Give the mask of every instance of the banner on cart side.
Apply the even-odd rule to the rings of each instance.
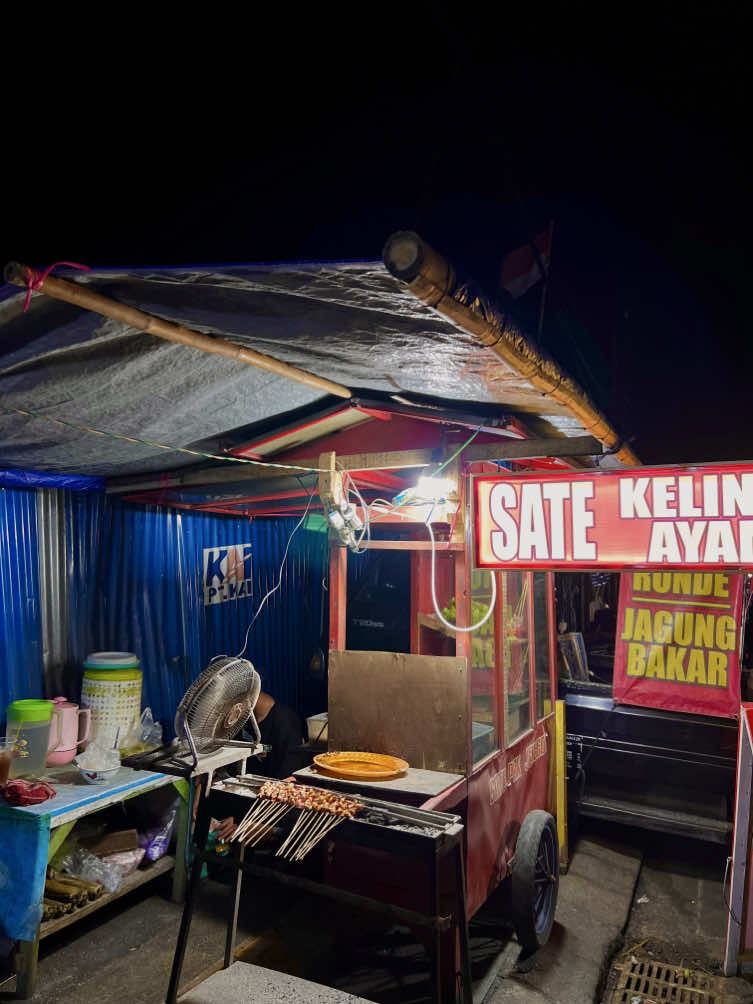
[[[687,468],[652,468],[621,471],[535,475],[480,475],[473,479],[475,561],[478,568],[524,567],[537,568],[607,567],[615,569],[633,567],[716,569],[753,565],[753,464],[732,464]]]
[[[621,575],[614,667],[614,698],[616,702],[683,712],[735,718],[740,710],[739,637],[744,578],[741,574],[698,572],[634,572]]]

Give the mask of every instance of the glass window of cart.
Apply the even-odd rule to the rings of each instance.
[[[550,610],[548,601],[549,585],[549,573],[538,572],[533,574],[534,604],[534,633],[535,679],[536,690],[535,701],[536,714],[539,720],[552,712],[553,708],[550,668],[549,632]]]
[[[497,625],[499,621],[499,609],[497,609],[482,627],[471,633],[472,740],[472,756],[474,764],[498,748],[498,733],[497,710],[498,706],[496,660]],[[474,624],[481,620],[488,610],[491,599],[491,574],[497,574],[473,569],[471,573],[471,600],[470,623]]]
[[[505,572],[500,574],[501,598],[503,625],[503,666],[505,726],[505,743],[508,748],[531,726],[530,673],[529,653],[530,573]]]

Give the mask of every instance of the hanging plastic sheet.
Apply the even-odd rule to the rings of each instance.
[[[38,471],[30,471],[18,469],[6,468],[0,470],[0,486],[7,487],[28,488],[47,487],[80,491],[102,491],[104,486],[104,479],[72,474],[54,474]]]

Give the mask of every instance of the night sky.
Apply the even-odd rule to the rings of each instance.
[[[463,20],[463,8],[414,10],[409,24],[403,11],[350,12],[348,23],[332,8],[250,17],[244,25],[204,10],[200,24],[128,23],[118,35],[124,52],[93,45],[34,54],[17,97],[18,116],[5,124],[3,257],[44,265],[61,257],[101,266],[379,257],[386,237],[396,229],[414,229],[493,295],[503,255],[555,221],[552,272],[542,344],[582,383],[646,463],[753,459],[753,429],[748,419],[753,346],[748,297],[751,269],[749,17],[741,4],[697,15],[678,5],[648,14],[629,7],[600,19],[571,4],[555,17],[542,5],[519,17],[505,8],[492,18]],[[535,330],[539,291],[534,289],[517,306]]]

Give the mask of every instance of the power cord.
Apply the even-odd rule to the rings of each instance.
[[[432,599],[435,612],[440,621],[449,629],[457,633],[468,633],[479,629],[487,622],[494,610],[497,594],[496,575],[490,571],[492,589],[489,607],[483,618],[474,625],[467,627],[459,627],[446,619],[441,612],[436,595],[436,577],[435,573],[436,557],[436,544],[431,522],[425,523],[431,539],[431,587]]]
[[[242,658],[245,653],[248,646],[251,629],[270,596],[274,594],[281,586],[283,573],[292,539],[304,521],[309,511],[312,502],[317,492],[317,487],[315,486],[310,496],[303,514],[298,522],[289,535],[280,567],[278,577],[277,584],[266,593],[262,600],[247,629],[243,647],[235,658]]]

